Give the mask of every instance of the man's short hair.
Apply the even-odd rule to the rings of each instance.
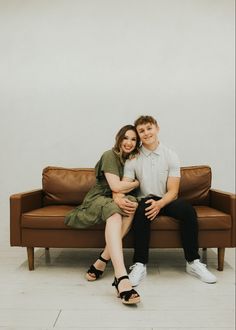
[[[141,116],[135,120],[134,125],[136,128],[139,125],[147,124],[150,123],[155,125],[158,126],[157,121],[151,116]]]

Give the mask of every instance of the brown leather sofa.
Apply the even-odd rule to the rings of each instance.
[[[94,169],[69,169],[57,167],[48,167],[43,170],[42,189],[11,195],[10,200],[10,238],[11,246],[27,247],[29,269],[34,270],[34,247],[55,248],[102,248],[104,244],[104,224],[96,225],[86,229],[73,229],[64,225],[65,214],[82,202],[86,193],[95,181]],[[236,195],[211,189],[211,168],[207,166],[193,166],[181,168],[180,196],[190,201],[196,210],[199,224],[199,248],[218,248],[218,270],[223,270],[225,247],[236,247]],[[179,226],[177,221],[173,218],[159,215],[152,223],[150,248],[180,248]],[[132,247],[134,241],[130,231],[124,240],[124,247]]]

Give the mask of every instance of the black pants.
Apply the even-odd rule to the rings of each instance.
[[[185,259],[190,262],[196,259],[199,259],[200,257],[198,253],[198,226],[196,213],[192,205],[183,199],[180,198],[173,201],[160,210],[159,214],[169,216],[179,220],[182,246],[184,250]],[[150,228],[151,222],[145,215],[145,208],[150,205],[144,203],[149,199],[159,200],[160,197],[153,196],[149,197],[143,198],[140,202],[135,214],[132,227],[133,227],[134,237],[134,255],[133,259],[134,263],[139,262],[144,264],[148,263],[149,246],[150,236]]]

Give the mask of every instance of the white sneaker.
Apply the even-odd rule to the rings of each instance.
[[[134,287],[140,284],[141,280],[145,277],[147,273],[146,269],[146,265],[145,265],[142,263],[137,262],[129,268],[132,271],[129,274],[129,279],[133,287]]]
[[[215,276],[207,269],[205,264],[201,263],[199,259],[197,259],[190,263],[187,262],[186,265],[186,272],[189,274],[199,278],[202,281],[208,283],[215,283],[217,280]]]

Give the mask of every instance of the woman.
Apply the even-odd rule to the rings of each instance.
[[[133,202],[133,209],[128,215],[121,210],[114,201],[112,197],[112,193],[127,193],[138,187],[139,183],[137,180],[130,182],[122,181],[124,163],[126,159],[134,157],[138,152],[139,140],[135,127],[131,125],[126,125],[120,129],[116,136],[116,142],[114,148],[105,152],[97,163],[95,168],[96,178],[96,183],[87,194],[81,206],[80,205],[66,216],[65,223],[69,226],[79,228],[85,228],[103,221],[106,222],[105,233],[106,247],[96,262],[91,266],[85,277],[90,281],[94,281],[101,276],[107,262],[111,258],[113,264],[115,276],[113,284],[116,287],[118,295],[124,304],[135,304],[141,301],[138,293],[133,289],[128,277],[124,262],[122,247],[122,238],[129,230],[137,204],[134,196],[126,196],[129,200]]]

